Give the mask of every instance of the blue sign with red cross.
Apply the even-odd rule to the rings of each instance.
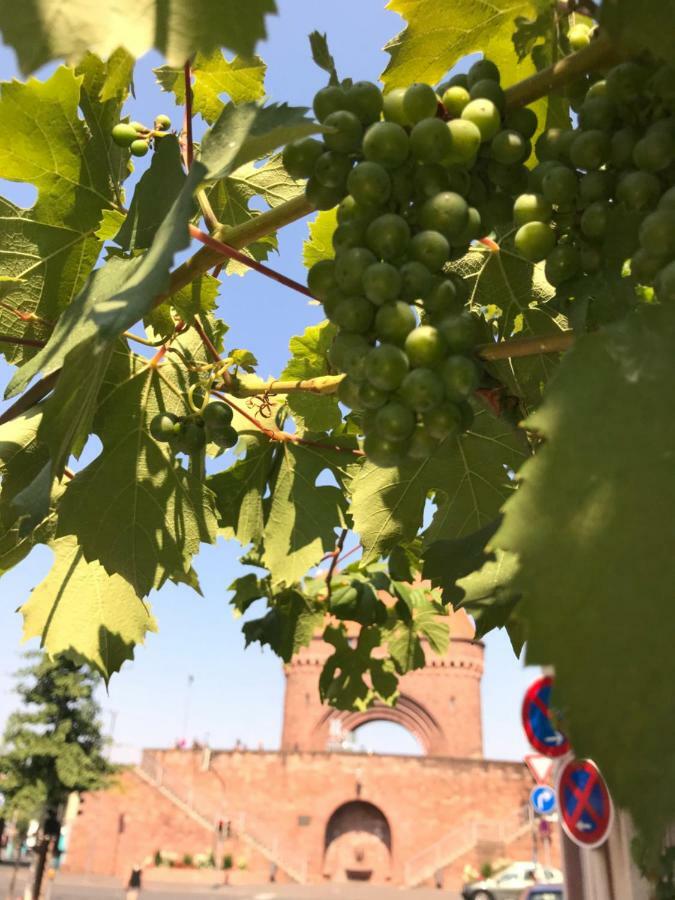
[[[526,692],[522,708],[522,723],[528,739],[533,748],[543,755],[554,758],[563,756],[570,751],[570,745],[568,739],[553,723],[553,719],[550,701],[553,679],[549,676],[544,676],[536,680]]]
[[[561,823],[563,828],[572,841],[581,847],[590,848],[598,847],[606,841],[613,822],[613,806],[608,789],[596,765],[590,760],[572,760],[563,765],[557,779],[556,791]]]

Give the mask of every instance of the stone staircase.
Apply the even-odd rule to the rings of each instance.
[[[433,844],[409,860],[404,866],[404,881],[407,887],[416,887],[433,877],[435,873],[450,866],[482,844],[490,844],[503,849],[523,837],[530,830],[529,811],[527,805],[505,819],[496,822],[486,821],[477,821],[467,822],[450,830]]]
[[[233,834],[284,872],[294,881],[303,884],[307,882],[307,859],[298,855],[297,848],[283,846],[270,827],[244,812],[235,812],[226,808],[213,789],[213,783],[210,784],[209,797],[204,796],[202,791],[197,799],[191,786],[187,789],[168,774],[157,760],[146,755],[134,771],[145,783],[153,787],[187,816],[213,834],[220,820],[229,821]]]

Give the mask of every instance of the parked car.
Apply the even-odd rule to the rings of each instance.
[[[562,884],[541,884],[526,889],[521,896],[521,900],[565,900],[564,889]]]
[[[496,876],[466,885],[463,889],[462,894],[464,900],[519,900],[525,889],[535,886],[559,885],[563,880],[562,872],[551,867],[545,867],[533,862],[516,862],[499,872]]]

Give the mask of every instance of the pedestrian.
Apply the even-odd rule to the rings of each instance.
[[[142,885],[142,866],[137,863],[132,869],[126,893],[126,900],[138,900],[138,899]]]

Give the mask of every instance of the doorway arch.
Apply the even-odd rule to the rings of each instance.
[[[391,876],[391,862],[392,840],[391,828],[385,815],[378,807],[368,801],[352,800],[341,805],[333,812],[327,821],[324,836],[324,877],[336,882],[361,881],[380,883],[388,881]]]

